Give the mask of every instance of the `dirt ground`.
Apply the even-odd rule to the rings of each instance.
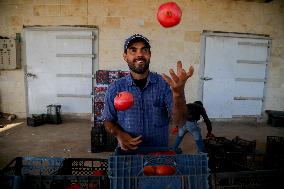
[[[0,128],[0,168],[4,167],[14,158],[18,156],[54,157],[82,157],[107,158],[112,152],[91,153],[91,126],[92,124],[90,120],[83,119],[71,120],[63,120],[63,123],[58,125],[46,124],[36,127],[26,126],[26,120],[22,120],[16,119],[10,124],[3,128]],[[231,139],[238,136],[246,140],[256,140],[256,145],[257,151],[261,152],[265,152],[266,138],[268,136],[284,136],[284,127],[272,127],[264,123],[258,123],[255,121],[225,121],[219,122],[213,122],[213,133],[217,136],[224,137]],[[184,153],[190,154],[195,153],[196,148],[193,139],[188,133],[184,138],[181,147]],[[202,135],[206,137],[206,127],[203,122],[200,124],[202,131]],[[170,134],[169,143],[172,146],[174,139],[174,135]]]

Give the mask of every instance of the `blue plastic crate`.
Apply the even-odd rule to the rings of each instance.
[[[129,188],[140,189],[163,188],[182,189],[186,188],[197,189],[208,189],[208,178],[209,174],[208,163],[208,159],[207,154],[203,153],[203,154],[190,155],[186,154],[166,155],[157,156],[155,155],[142,155],[157,151],[162,151],[169,150],[169,148],[140,148],[139,150],[127,152],[116,150],[116,155],[109,157],[109,171],[110,185],[112,189],[125,189]],[[143,174],[143,167],[150,165],[154,166],[161,165],[170,165],[176,167],[176,171],[175,175],[165,176],[147,176]],[[123,152],[124,155],[122,155],[118,152]],[[129,154],[137,154],[135,155],[127,155]]]
[[[138,155],[136,154],[141,155],[146,155],[150,153],[157,152],[171,151],[175,151],[176,154],[181,154],[182,152],[183,151],[179,148],[174,150],[173,148],[165,147],[139,147],[138,149],[134,150],[130,150],[126,151],[121,149],[120,147],[116,147],[115,150],[114,155]]]

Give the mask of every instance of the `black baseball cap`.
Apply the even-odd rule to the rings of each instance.
[[[146,47],[151,48],[149,41],[147,38],[140,34],[135,34],[131,36],[126,39],[124,45],[124,52],[126,52],[128,48],[131,43],[136,42],[143,41],[145,43]]]

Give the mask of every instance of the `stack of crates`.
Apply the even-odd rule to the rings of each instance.
[[[96,73],[96,85],[94,88],[93,112],[93,116],[94,124],[92,125],[91,138],[91,150],[93,153],[105,151],[113,151],[117,145],[117,141],[115,137],[106,132],[106,131],[103,125],[102,118],[102,114],[104,106],[105,94],[109,85],[118,79],[125,76],[129,74],[129,72],[125,71],[120,71],[98,70]]]
[[[17,157],[1,171],[0,182],[1,188],[6,189],[76,189],[100,189],[109,188],[109,180],[107,176],[107,172],[108,164],[107,159],[83,158],[60,158],[38,157]]]
[[[52,105],[48,105],[47,108],[47,123],[52,124],[60,124],[62,123],[61,114],[61,105],[57,105],[51,104]]]
[[[283,169],[280,168],[282,164],[276,163],[278,165],[272,166],[272,161],[268,157],[266,153],[259,153],[255,151],[256,145],[256,141],[254,140],[251,141],[245,140],[237,136],[231,140],[225,140],[224,137],[213,139],[208,139],[204,140],[206,149],[208,151],[209,161],[209,167],[211,170],[211,188],[216,189],[229,189],[234,188],[243,189],[248,188],[252,189],[261,188],[277,188],[281,181],[281,178],[283,178]],[[268,137],[268,141],[272,142],[273,141],[277,140],[280,138]],[[267,151],[275,151],[269,148],[269,143],[267,146]],[[284,158],[280,161],[283,162]]]
[[[100,122],[95,122],[93,128],[92,126],[91,135],[91,150],[94,154],[95,153],[106,151],[114,151],[114,150],[117,145],[117,139],[112,135],[108,133],[105,129],[103,122],[99,121]]]
[[[282,180],[284,175],[280,176],[282,174],[275,170],[259,170],[257,171],[251,171],[229,172],[222,172],[211,174],[212,179],[211,180],[211,185],[210,183],[211,189],[268,189],[279,188],[282,176]]]
[[[238,171],[250,171],[261,170],[266,169],[265,160],[265,154],[261,153],[255,153],[237,152],[230,152],[228,153],[227,154],[226,159],[231,162],[231,163],[237,172]]]
[[[230,161],[225,157],[227,150],[231,148],[231,141],[228,139],[224,137],[216,137],[213,139],[204,139],[204,144],[206,153],[208,153],[209,161],[209,167],[211,171],[212,172],[225,171],[229,170],[233,170],[233,166],[232,166]]]
[[[267,136],[266,149],[266,157],[269,164],[270,168],[275,169],[275,168],[280,169],[284,172],[284,137],[280,136]]]
[[[243,152],[254,153],[256,148],[256,140],[248,141],[250,140],[245,140],[241,138],[238,136],[236,136],[236,137],[232,139],[232,145],[234,145],[233,150],[236,151]]]
[[[29,126],[36,127],[45,124],[45,123],[50,124],[60,124],[62,123],[61,112],[61,105],[58,105],[52,104],[47,106],[47,114],[32,114],[31,117],[27,117],[27,125]]]
[[[47,116],[46,114],[32,114],[32,116],[31,117],[27,117],[27,125],[30,126],[35,127],[45,124],[47,119],[46,120]]]
[[[208,158],[206,153],[199,154],[193,155],[184,154],[162,155],[149,155],[149,153],[160,151],[159,152],[170,150],[167,148],[161,148],[155,147],[153,148],[139,148],[136,154],[128,155],[127,152],[121,153],[120,154],[121,150],[116,150],[116,154],[109,157],[109,169],[110,189],[155,189],[159,188],[176,189],[208,189],[209,187],[208,181],[209,175],[208,162]],[[144,174],[143,170],[145,166],[158,166],[160,165],[165,165],[174,166],[176,170],[175,174],[171,175],[157,175],[149,176]]]
[[[266,152],[267,154],[283,156],[284,154],[284,137],[278,136],[267,136],[266,148]]]
[[[247,170],[242,166],[240,165],[238,157],[239,158],[243,156],[241,155],[248,154],[253,154],[255,151],[256,146],[256,142],[255,140],[251,141],[245,140],[241,138],[237,135],[234,139],[230,140],[224,137],[216,137],[212,139],[204,139],[204,143],[206,152],[208,153],[209,159],[209,168],[210,168],[212,172],[234,171]]]

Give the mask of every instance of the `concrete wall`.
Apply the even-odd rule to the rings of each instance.
[[[23,30],[23,25],[51,25],[55,26],[60,25],[96,25],[99,29],[99,69],[118,69],[127,70],[127,64],[122,60],[123,44],[124,39],[131,34],[138,33],[143,34],[149,38],[152,45],[152,52],[151,69],[154,71],[167,73],[170,68],[174,68],[177,60],[181,60],[185,64],[193,64],[196,70],[196,74],[186,86],[187,101],[192,101],[198,98],[198,71],[200,59],[200,35],[203,30],[260,34],[267,34],[272,38],[271,61],[269,65],[269,73],[267,88],[265,109],[269,109],[284,110],[284,0],[275,0],[270,3],[259,3],[262,1],[214,0],[179,0],[175,1],[182,7],[183,14],[181,23],[175,27],[166,29],[160,26],[156,18],[156,12],[160,4],[166,2],[161,0],[51,0],[0,0],[0,35],[14,37],[16,33],[21,33]],[[23,69],[18,70],[6,71],[0,70],[0,111],[10,113],[14,113],[21,117],[25,117],[25,110],[26,104],[25,100],[24,73]]]

